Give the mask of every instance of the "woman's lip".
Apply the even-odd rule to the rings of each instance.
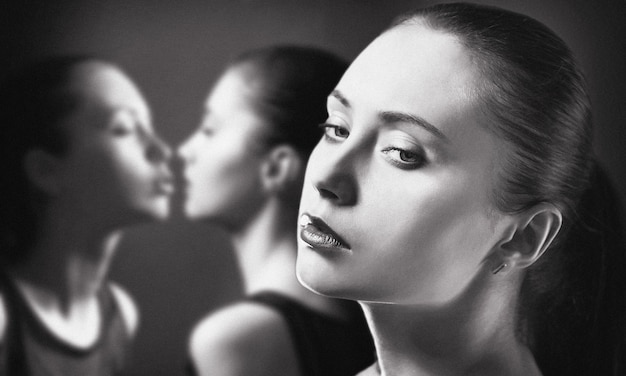
[[[158,179],[155,183],[155,188],[157,193],[162,194],[169,195],[174,193],[175,189],[174,180],[170,177],[163,177],[165,178]]]
[[[349,250],[351,246],[336,233],[321,219],[304,213],[300,218],[300,225],[301,229],[300,234],[300,238],[309,245],[315,248],[338,249]]]

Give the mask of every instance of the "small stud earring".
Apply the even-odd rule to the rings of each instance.
[[[496,274],[506,267],[507,265],[506,263],[502,263],[494,269],[492,270],[492,274]]]

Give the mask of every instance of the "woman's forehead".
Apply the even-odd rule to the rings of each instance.
[[[350,67],[346,75],[355,70],[372,78],[382,75],[387,79],[391,77],[396,77],[400,79],[410,79],[421,73],[427,72],[427,76],[439,81],[452,77],[472,76],[472,62],[464,46],[459,42],[457,37],[440,31],[436,31],[420,25],[401,25],[382,34],[369,45],[357,58]]]
[[[357,107],[361,103],[366,108],[382,111],[397,111],[410,112],[452,108],[456,111],[474,103],[471,99],[478,77],[476,68],[465,49],[454,36],[437,31],[418,25],[407,25],[398,27],[384,33],[367,47],[357,58],[349,68],[337,86],[338,90]]]
[[[77,67],[70,84],[70,89],[75,93],[91,107],[95,107],[105,110],[116,111],[120,109],[131,109],[134,114],[139,118],[147,121],[151,119],[150,111],[146,102],[138,88],[124,73],[114,66],[98,62],[89,62]]]

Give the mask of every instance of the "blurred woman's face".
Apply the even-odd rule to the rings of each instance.
[[[323,294],[363,301],[434,305],[449,302],[460,294],[483,268],[483,262],[498,241],[507,223],[506,217],[495,209],[490,199],[495,177],[494,169],[498,158],[497,139],[480,126],[485,120],[479,109],[473,90],[479,77],[463,47],[451,36],[416,25],[394,28],[371,43],[353,63],[328,99],[328,116],[326,133],[310,157],[301,202],[297,270],[300,281],[313,290]]]
[[[229,227],[240,227],[263,202],[260,175],[259,137],[265,126],[252,107],[254,96],[254,90],[247,81],[243,68],[236,67],[228,70],[218,81],[205,103],[204,114],[199,127],[177,150],[184,163],[184,177],[186,184],[184,211],[190,219],[205,219]]]
[[[169,214],[169,199],[173,189],[173,183],[168,164],[172,152],[157,136],[152,128],[150,111],[143,97],[131,80],[116,68],[100,63],[86,63],[76,68],[68,89],[80,98],[79,108],[63,123],[69,138],[69,151],[61,157],[62,183],[61,196],[74,210],[81,211],[86,218],[100,218],[113,226],[138,220],[164,218]]]

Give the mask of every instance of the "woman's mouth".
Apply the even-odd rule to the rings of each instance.
[[[164,195],[169,195],[173,194],[175,190],[175,186],[174,182],[172,178],[168,176],[169,177],[165,177],[158,179],[155,183],[155,190],[157,194]]]
[[[300,218],[299,224],[301,228],[300,233],[300,238],[309,245],[314,248],[329,249],[350,250],[350,246],[321,219],[307,214],[302,214]]]

